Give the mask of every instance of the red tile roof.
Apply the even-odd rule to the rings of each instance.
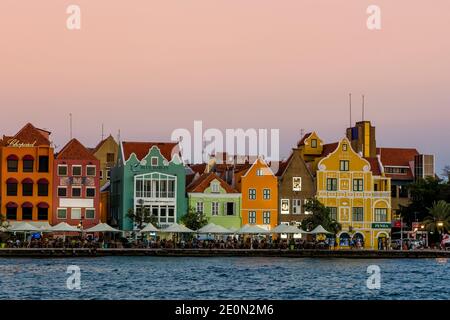
[[[50,132],[45,130],[34,127],[31,123],[27,123],[16,135],[12,136],[3,136],[2,145],[7,146],[10,140],[17,139],[19,143],[23,143],[30,144],[35,143],[36,146],[50,146],[49,136]]]
[[[414,148],[377,148],[377,152],[381,157],[381,161],[384,166],[410,166],[410,161],[414,161],[414,157],[420,153]]]
[[[199,164],[191,164],[190,163],[189,168],[195,173],[203,174],[205,171],[207,164],[203,163]]]
[[[226,190],[227,193],[238,193],[238,191],[233,188],[227,183],[213,172],[209,172],[211,173],[204,173],[187,188],[187,192],[191,192],[202,193],[209,187],[211,182],[215,179],[219,181],[222,188]]]
[[[96,153],[103,145],[108,139],[112,138],[112,135],[109,135],[108,137],[100,141],[95,148],[89,148],[92,153]]]
[[[339,143],[337,142],[334,143],[326,144],[323,145],[322,157],[326,157],[327,156],[331,153],[335,151],[338,147]]]
[[[94,161],[98,159],[82,144],[76,139],[72,139],[64,146],[58,154],[57,153],[56,159],[61,160],[90,160]]]
[[[299,147],[302,145],[304,145],[305,140],[309,137],[311,136],[312,132],[308,133],[307,132],[297,144],[298,148]]]
[[[158,147],[162,155],[169,161],[172,159],[172,154],[179,154],[178,142],[129,142],[123,141],[122,143],[123,151],[125,159],[123,160],[128,160],[133,152],[140,161],[148,154],[150,149],[154,146]]]
[[[371,169],[373,175],[377,176],[381,176],[381,169],[379,163],[378,158],[363,158],[369,162]]]

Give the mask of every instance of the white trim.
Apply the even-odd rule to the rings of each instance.
[[[83,175],[83,169],[82,165],[71,165],[71,176],[76,177],[82,177]],[[73,170],[75,169],[73,168],[80,168],[80,175],[75,175]]]
[[[85,208],[85,211],[84,218],[88,220],[95,220],[96,216],[96,209],[94,208]],[[87,215],[87,211],[90,210],[94,211],[94,216],[92,218],[88,218]]]
[[[56,211],[56,218],[59,220],[67,220],[67,218],[68,208],[66,208],[58,207]],[[60,210],[65,210],[65,218],[60,218],[58,215],[58,211]]]
[[[70,217],[70,219],[75,220],[79,220],[77,219],[81,220],[82,214],[82,208],[71,208]],[[73,217],[73,211],[75,210],[79,210],[80,214],[80,217],[78,218]]]
[[[60,177],[67,177],[68,175],[68,165],[66,164],[58,164],[57,167],[57,176]],[[59,172],[59,168],[61,167],[65,167],[66,169],[66,175],[60,175]]]
[[[68,196],[68,187],[66,186],[58,186],[57,189],[57,197],[60,198],[67,198]],[[65,189],[66,190],[66,194],[65,196],[61,196],[59,195],[59,191],[60,187],[61,189]]]
[[[80,186],[72,186],[71,189],[71,196],[69,197],[73,198],[77,198],[75,199],[82,198],[82,187]],[[79,189],[80,191],[80,196],[74,196],[73,194],[73,190],[75,189]]]
[[[88,186],[90,187],[85,187],[85,194],[86,198],[95,198],[97,195],[97,188],[95,187]],[[89,190],[87,189],[92,190],[93,188],[94,192],[94,196],[88,196],[87,191]]]
[[[96,177],[97,175],[97,166],[95,165],[86,165],[86,176],[89,177]],[[90,168],[94,168],[94,173],[95,171],[94,175],[89,175],[88,173],[88,169]]]

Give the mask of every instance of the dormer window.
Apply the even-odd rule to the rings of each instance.
[[[263,169],[257,169],[256,174],[258,176],[263,176]]]
[[[347,147],[348,148],[347,144],[343,144],[342,146],[342,150],[345,151],[347,151]]]
[[[317,148],[317,139],[312,139],[311,142],[311,147],[313,148]]]
[[[151,165],[154,166],[158,166],[158,157],[152,157],[151,160]]]
[[[215,193],[219,193],[220,189],[219,188],[219,183],[215,182],[214,181],[211,185],[211,192]]]

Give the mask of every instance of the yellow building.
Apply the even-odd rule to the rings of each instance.
[[[115,164],[117,160],[119,149],[118,144],[111,135],[105,139],[100,142],[94,149],[92,152],[95,157],[100,160],[100,186],[102,187],[110,181],[110,177],[111,169]]]
[[[351,243],[359,244],[368,249],[384,249],[390,238],[391,224],[391,181],[382,172],[381,165],[378,158],[365,158],[354,151],[349,140],[345,138],[338,143],[333,151],[319,161],[317,167],[317,199],[330,208],[332,217],[342,225],[342,230],[337,236],[338,243],[340,248],[348,248]]]

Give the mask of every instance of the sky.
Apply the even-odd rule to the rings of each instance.
[[[101,138],[101,128],[117,137],[119,129],[122,140],[167,141],[175,128],[193,129],[193,120],[202,120],[204,128],[263,128],[280,130],[281,154],[286,155],[299,138],[301,130],[318,132],[325,142],[333,142],[343,137],[349,124],[349,92],[353,97],[353,121],[361,120],[361,94],[365,95],[365,118],[376,126],[378,147],[416,147],[420,152],[436,154],[437,174],[450,160],[450,131],[448,125],[450,110],[450,1],[446,0],[284,0],[280,1],[268,0],[42,0],[38,1],[2,0],[0,4],[0,134],[14,134],[27,122],[51,130],[55,146],[62,147],[70,138],[69,113],[73,113],[73,135],[88,146],[94,146]],[[66,28],[67,6],[77,4],[81,10],[81,30],[70,30]],[[368,30],[366,23],[369,16],[366,11],[370,4],[381,8],[381,30]]]

